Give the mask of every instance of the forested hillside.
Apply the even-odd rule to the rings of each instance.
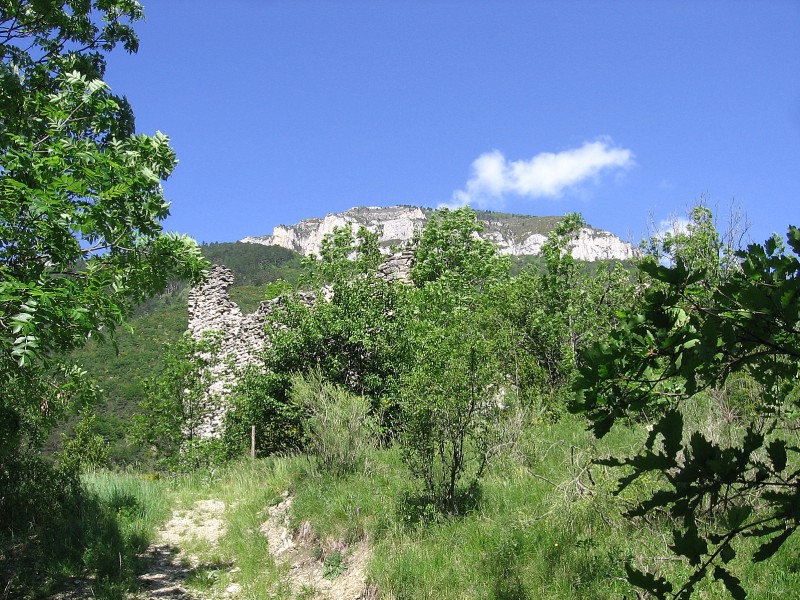
[[[167,346],[177,343],[187,328],[187,303],[189,288],[186,283],[175,281],[170,284],[165,292],[137,306],[127,328],[121,330],[116,334],[115,344],[92,342],[72,354],[72,359],[83,368],[97,383],[100,389],[98,400],[96,430],[112,443],[112,459],[123,462],[135,459],[136,451],[130,447],[126,439],[129,420],[144,397],[144,382],[160,373],[163,367],[162,358]],[[231,291],[232,299],[246,312],[252,311],[269,292],[268,284],[281,279],[295,283],[300,273],[300,258],[296,253],[282,248],[238,243],[213,243],[200,245],[201,254],[211,263],[223,265],[234,271],[235,281]],[[51,449],[59,438],[57,434],[51,441]]]

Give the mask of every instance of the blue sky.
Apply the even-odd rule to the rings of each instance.
[[[748,215],[755,242],[800,221],[800,1],[751,1],[433,1],[429,0],[313,1],[228,0],[224,3],[193,0],[143,0],[148,20],[138,25],[142,48],[136,56],[115,52],[108,63],[107,82],[132,102],[139,132],[169,134],[181,164],[164,187],[173,211],[165,226],[204,241],[226,241],[271,233],[272,227],[361,205],[461,205],[538,215],[580,212],[593,225],[637,242],[648,226],[684,212],[703,195],[724,214],[734,199]]]

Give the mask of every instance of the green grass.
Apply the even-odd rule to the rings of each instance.
[[[136,588],[138,575],[143,565],[137,555],[145,551],[157,527],[168,516],[169,506],[162,482],[153,481],[136,474],[99,471],[83,475],[81,486],[72,485],[53,496],[53,491],[48,489],[48,481],[63,483],[69,480],[53,471],[50,476],[44,477],[29,489],[31,494],[40,495],[34,502],[48,503],[45,508],[32,515],[28,527],[0,537],[0,572],[5,580],[2,598],[29,598],[42,597],[64,589],[75,589],[74,578],[87,581],[92,597],[110,599],[123,598],[126,592]]]
[[[594,456],[630,454],[643,444],[645,428],[617,426],[603,441],[594,441],[577,418],[568,417],[555,424],[541,423],[531,426],[513,450],[497,459],[486,473],[475,508],[461,515],[414,519],[407,500],[415,490],[396,448],[370,450],[362,471],[338,478],[321,475],[306,456],[243,460],[212,470],[170,479],[169,486],[134,475],[99,472],[86,476],[85,483],[106,521],[115,523],[117,537],[107,548],[124,548],[122,574],[117,577],[111,552],[98,556],[94,569],[107,578],[108,596],[133,583],[136,564],[128,559],[145,544],[156,525],[166,519],[171,507],[188,507],[198,500],[216,499],[225,502],[226,533],[216,546],[198,544],[185,549],[196,555],[202,565],[191,572],[186,585],[202,594],[219,597],[232,583],[241,586],[240,598],[291,598],[285,579],[287,567],[274,561],[260,527],[267,519],[267,510],[290,493],[295,498],[288,524],[295,528],[307,523],[331,575],[338,574],[349,555],[343,550],[338,561],[330,546],[333,541],[350,545],[366,539],[374,551],[367,575],[384,597],[396,600],[425,598],[550,599],[637,597],[635,591],[624,581],[626,560],[677,580],[690,574],[690,566],[673,558],[669,549],[669,523],[664,516],[652,515],[634,521],[621,517],[623,508],[653,491],[656,480],[639,481],[620,497],[612,495],[619,472],[589,463]],[[752,599],[798,597],[800,569],[797,564],[798,541],[792,538],[770,562],[753,565],[737,557],[728,567],[741,578]],[[727,598],[720,585],[707,579],[698,587],[697,598]],[[752,550],[755,542],[746,539],[739,547]]]
[[[87,472],[82,478],[87,492],[95,498],[98,503],[113,514],[122,536],[136,553],[144,551],[152,539],[154,531],[169,515],[171,504],[165,489],[167,482],[133,472],[115,472],[104,470]]]
[[[477,509],[462,516],[409,525],[404,500],[410,484],[396,450],[373,451],[364,473],[337,480],[313,477],[297,470],[293,524],[309,521],[320,538],[333,538],[348,542],[366,537],[375,548],[369,577],[377,587],[392,598],[608,598],[635,597],[635,591],[624,581],[626,560],[679,579],[691,573],[688,565],[673,560],[667,545],[669,530],[667,521],[656,516],[634,522],[620,516],[627,503],[650,493],[655,482],[644,481],[626,491],[624,499],[612,495],[619,474],[599,465],[585,470],[592,456],[629,454],[642,444],[645,433],[642,427],[618,427],[601,442],[595,442],[578,419],[566,418],[555,425],[541,424],[528,431],[513,454],[497,459],[484,480]],[[778,572],[737,559],[730,566],[752,591],[751,598],[792,597],[800,588],[796,557],[797,544],[786,546],[771,564]],[[700,585],[697,598],[726,597],[719,584],[707,581]]]
[[[83,568],[96,576],[97,582],[95,593],[100,597],[115,598],[136,587],[138,575],[145,566],[138,555],[144,553],[154,536],[157,527],[168,517],[170,505],[163,483],[132,473],[114,473],[107,471],[97,471],[84,475],[83,480],[92,510],[86,511],[82,526],[92,533],[88,536],[90,541],[83,553]]]
[[[575,438],[585,438],[583,432],[573,423],[554,426],[541,425],[523,445],[526,450],[515,457],[504,457],[495,463],[483,483],[480,501],[476,510],[463,516],[412,526],[396,522],[376,542],[372,576],[379,589],[390,590],[394,598],[601,598],[619,596],[627,590],[627,586],[613,577],[623,573],[622,557],[627,554],[626,535],[610,535],[609,526],[600,518],[594,498],[577,494],[568,483],[573,475],[569,459]],[[545,478],[564,487],[556,487]]]

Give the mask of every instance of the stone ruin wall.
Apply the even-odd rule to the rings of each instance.
[[[196,430],[201,437],[219,437],[226,408],[226,398],[236,383],[236,374],[256,362],[265,347],[266,337],[265,329],[267,317],[281,301],[280,299],[262,301],[253,313],[243,314],[241,310],[230,298],[229,290],[234,280],[232,270],[216,264],[209,272],[207,281],[191,289],[188,302],[189,319],[188,330],[192,337],[198,340],[208,333],[219,335],[218,358],[210,368],[212,381],[205,399],[209,417]],[[403,250],[388,257],[379,268],[380,275],[386,280],[411,284],[410,271],[414,256],[412,250]],[[309,304],[315,301],[312,293],[300,297]]]

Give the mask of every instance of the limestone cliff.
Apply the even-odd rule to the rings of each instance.
[[[322,239],[336,227],[350,226],[354,228],[363,225],[373,232],[378,232],[381,245],[387,252],[392,245],[402,246],[412,238],[414,231],[422,227],[433,210],[410,206],[394,206],[390,207],[357,207],[338,214],[330,214],[322,218],[310,218],[292,226],[279,225],[274,228],[272,235],[246,237],[240,242],[282,246],[305,255],[319,254]],[[485,225],[481,237],[496,244],[502,254],[517,255],[538,255],[549,231],[558,223],[561,217],[542,217],[478,211],[478,216]],[[632,246],[609,232],[585,227],[572,245],[572,254],[575,259],[590,261],[609,259],[626,260],[634,257],[635,251]]]
[[[362,224],[370,230],[379,232],[381,246],[387,250],[392,244],[401,245],[410,240],[417,229],[421,229],[427,218],[425,211],[419,207],[396,206],[387,208],[379,207],[363,207],[353,208],[339,214],[330,214],[322,218],[308,218],[292,226],[279,225],[274,228],[272,235],[266,236],[246,237],[240,242],[282,246],[305,255],[319,254],[323,237],[333,232],[334,228],[350,225],[356,229]]]

